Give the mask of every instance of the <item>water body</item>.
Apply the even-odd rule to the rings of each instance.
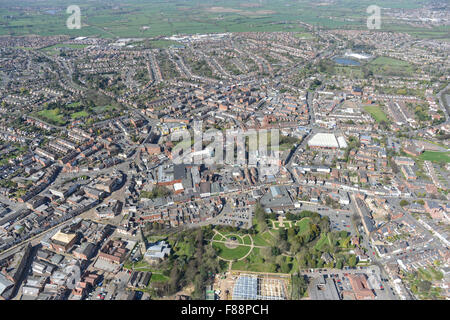
[[[332,59],[334,60],[333,61],[339,64],[349,66],[360,66],[361,64],[361,63],[355,60],[347,58],[340,57],[336,57]]]

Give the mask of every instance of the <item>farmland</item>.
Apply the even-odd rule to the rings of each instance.
[[[95,36],[108,38],[129,37],[149,38],[163,35],[204,33],[285,31],[304,32],[303,23],[329,28],[365,28],[367,17],[366,9],[374,1],[363,0],[355,3],[348,0],[320,5],[307,0],[296,1],[278,0],[253,3],[243,3],[237,0],[219,2],[211,0],[186,2],[181,0],[163,1],[114,0],[102,3],[83,0],[77,2],[81,12],[81,29],[67,29],[66,21],[70,14],[66,12],[67,7],[73,3],[67,0],[47,0],[43,1],[25,0],[18,3],[1,0],[2,14],[0,18],[0,35],[16,35],[35,34],[44,35]],[[388,30],[400,30],[413,33],[418,37],[435,33],[433,29],[414,28],[396,21],[386,21],[384,28]],[[412,1],[400,0],[394,5],[388,1],[377,1],[377,5],[402,8],[417,8],[421,2],[417,0]],[[436,29],[436,37],[446,37],[447,30]],[[311,35],[300,32],[299,37],[310,37]]]

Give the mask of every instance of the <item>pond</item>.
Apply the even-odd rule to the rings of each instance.
[[[353,66],[358,66],[362,65],[358,61],[347,58],[340,57],[336,57],[332,59],[334,60],[333,61],[337,63],[342,65]]]

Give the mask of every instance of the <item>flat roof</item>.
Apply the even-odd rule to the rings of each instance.
[[[308,142],[308,146],[324,147],[333,148],[339,148],[339,144],[334,134],[330,133],[316,133]]]
[[[74,233],[67,234],[60,231],[59,231],[50,239],[52,240],[67,244],[71,242],[76,236],[76,234]]]

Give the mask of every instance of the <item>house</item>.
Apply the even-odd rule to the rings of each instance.
[[[442,220],[444,217],[444,211],[443,207],[438,204],[437,202],[427,200],[429,201],[425,201],[425,206],[424,206],[427,213],[429,213],[432,217],[433,219]]]
[[[144,256],[145,259],[151,262],[157,262],[166,258],[171,252],[171,248],[169,244],[167,242],[163,241],[159,241],[150,246],[147,250]]]
[[[326,252],[325,252],[321,255],[321,259],[327,264],[328,264],[334,261],[334,259],[330,253]]]

